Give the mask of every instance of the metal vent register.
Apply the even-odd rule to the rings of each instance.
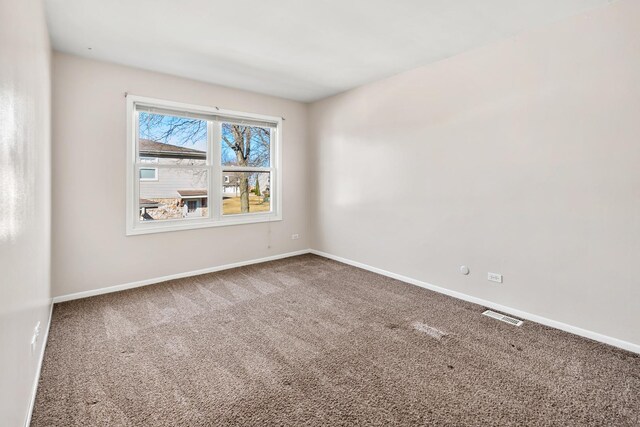
[[[487,310],[481,314],[516,326],[520,326],[524,323],[521,320],[507,316],[497,312],[495,312],[491,310]]]

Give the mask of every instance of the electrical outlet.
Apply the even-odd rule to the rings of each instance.
[[[493,273],[489,272],[488,275],[488,280],[491,281],[495,282],[502,283],[503,279],[501,274]]]
[[[292,234],[291,237],[292,240],[296,240],[300,238],[299,234]]]

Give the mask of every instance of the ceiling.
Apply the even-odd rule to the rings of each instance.
[[[312,101],[419,66],[434,62],[518,33],[609,3],[614,0],[314,0],[226,0],[45,0],[49,27],[54,49],[68,53],[301,101]]]

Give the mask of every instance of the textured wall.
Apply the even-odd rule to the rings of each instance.
[[[284,253],[308,248],[308,190],[310,186],[307,170],[307,106],[301,103],[207,84],[157,73],[55,53],[53,63],[53,258],[52,280],[54,296],[86,291]],[[286,117],[283,129],[283,221],[133,236],[125,237],[126,143],[126,116],[125,91],[138,95],[240,111]],[[300,234],[300,240],[290,240],[293,233]]]
[[[636,268],[640,255],[640,25],[640,2],[628,0],[507,40],[335,96],[311,105],[309,120],[315,180],[314,219],[313,248],[640,345],[640,288]],[[487,272],[503,273],[504,284],[487,282]],[[457,272],[460,264],[470,265],[472,275],[462,276]]]
[[[50,48],[42,4],[39,0],[26,0],[22,1],[0,0],[0,415],[0,424],[7,426],[22,426],[27,416],[49,314],[50,302],[50,93]],[[41,322],[41,337],[35,348],[30,347],[35,324]]]

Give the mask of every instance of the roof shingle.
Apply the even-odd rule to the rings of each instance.
[[[176,158],[201,159],[206,159],[206,152],[199,150],[173,145],[147,139],[139,139],[139,152],[141,156],[155,157]]]

